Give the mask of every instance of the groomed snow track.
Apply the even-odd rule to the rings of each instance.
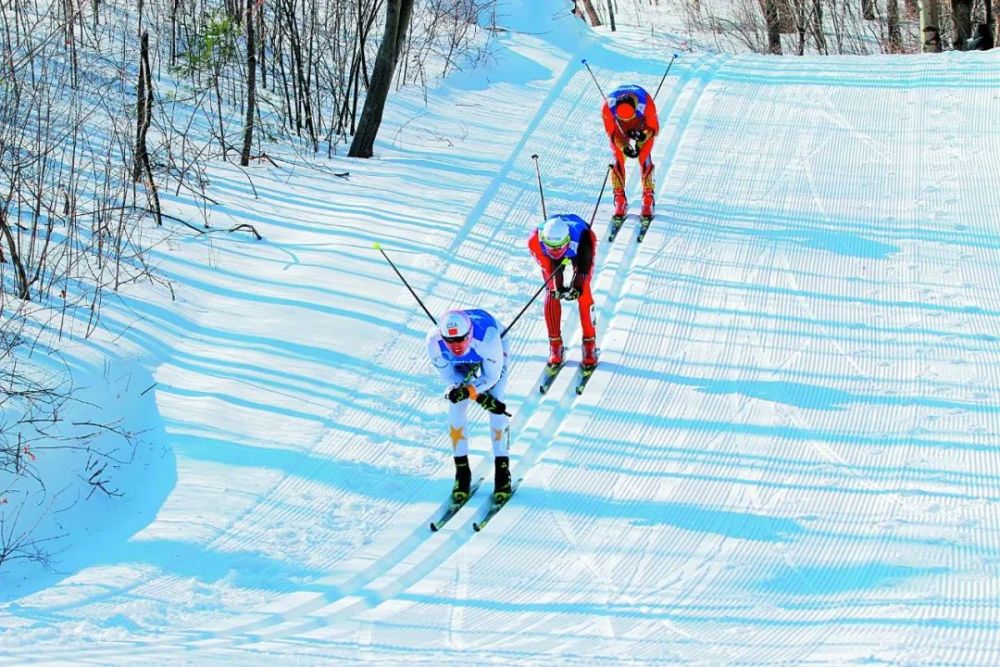
[[[1000,664],[998,461],[1000,274],[1000,131],[995,123],[1000,72],[988,54],[901,58],[761,58],[688,53],[675,64],[658,102],[664,127],[655,149],[659,214],[641,246],[631,219],[613,245],[606,244],[607,199],[597,218],[599,264],[595,281],[601,366],[582,397],[571,391],[581,336],[573,313],[563,314],[572,360],[545,397],[534,390],[545,355],[545,328],[535,308],[512,332],[512,472],[525,480],[514,500],[478,535],[470,525],[489,494],[481,493],[437,535],[425,529],[451,477],[442,401],[422,348],[424,316],[367,244],[378,238],[435,309],[458,303],[483,306],[510,320],[538,284],[523,242],[540,215],[531,154],[539,153],[548,210],[590,215],[607,160],[595,89],[578,56],[587,54],[606,90],[625,80],[656,85],[658,65],[587,53],[568,58],[550,78],[522,84],[519,109],[501,107],[511,88],[467,97],[470,136],[499,123],[498,135],[478,139],[498,157],[479,157],[475,146],[453,157],[404,147],[395,162],[353,175],[356,181],[399,178],[413,191],[410,209],[347,226],[296,220],[296,211],[318,206],[330,218],[356,215],[372,192],[324,200],[325,181],[314,174],[283,190],[282,173],[269,176],[274,219],[295,221],[270,234],[268,248],[219,242],[218,272],[197,269],[197,287],[228,307],[195,307],[173,324],[195,341],[189,357],[170,359],[162,410],[168,433],[198,441],[178,446],[178,487],[129,560],[104,562],[0,611],[7,627],[0,661],[98,664],[144,662],[327,664],[359,661],[562,664]],[[182,416],[191,399],[238,412],[217,435]],[[421,201],[421,182],[455,181],[462,218],[450,221],[441,203]],[[261,290],[248,295],[225,269],[227,259],[255,253]],[[284,419],[299,424],[274,448],[238,439],[266,424],[281,432]],[[490,475],[483,419],[474,413],[474,474]],[[285,308],[314,310],[316,331],[287,331],[279,321]],[[144,558],[143,541],[183,543],[179,558]],[[171,518],[199,502],[207,504],[203,526],[172,527]],[[324,325],[339,330],[360,311],[358,339],[325,341]],[[362,296],[338,291],[338,280],[360,275],[377,286]],[[183,261],[166,256],[165,269],[184,276]],[[521,47],[529,59],[543,48],[527,38]],[[233,314],[253,311],[260,322],[234,322]],[[637,202],[638,178],[633,164],[628,189]],[[152,326],[142,336],[167,336]]]

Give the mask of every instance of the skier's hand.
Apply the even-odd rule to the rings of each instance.
[[[633,140],[638,144],[642,143],[646,140],[646,136],[644,131],[640,129],[633,129],[628,132],[628,137]]]
[[[446,395],[449,401],[453,403],[457,403],[475,396],[475,389],[470,385],[466,385],[462,386],[456,386],[451,388]]]
[[[580,297],[581,291],[575,287],[568,289],[562,291],[561,296],[563,300],[574,301]]]
[[[632,158],[637,158],[639,154],[639,150],[638,145],[634,145],[630,143],[625,146],[622,149],[623,154],[627,157]]]
[[[489,392],[481,394],[476,398],[476,402],[485,409],[485,410],[494,414],[504,414],[506,411],[506,404],[492,396]]]

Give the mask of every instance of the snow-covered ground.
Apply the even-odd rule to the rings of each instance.
[[[509,322],[539,285],[524,241],[541,216],[532,155],[538,153],[548,211],[591,215],[609,157],[599,123],[600,94],[579,59],[590,61],[604,90],[629,81],[655,89],[671,52],[635,57],[624,34],[592,33],[565,12],[508,16],[496,68],[453,76],[428,94],[407,90],[391,99],[375,160],[287,161],[242,172],[219,164],[211,174],[215,224],[251,223],[265,236],[210,235],[157,246],[150,259],[174,289],[131,287],[103,305],[106,331],[74,356],[146,433],[126,498],[102,500],[98,517],[63,525],[69,533],[53,574],[21,561],[0,569],[0,663],[318,664],[416,662],[554,664],[999,664],[1000,660],[1000,461],[995,450],[1000,429],[1000,263],[999,68],[991,52],[902,57],[784,59],[683,52],[657,98],[663,129],[655,149],[659,216],[641,246],[631,220],[613,245],[601,241],[595,286],[602,364],[583,396],[576,397],[569,368],[546,397],[534,390],[547,349],[539,305],[512,329],[512,470],[523,486],[482,534],[470,527],[488,497],[482,493],[438,534],[426,527],[450,489],[453,472],[441,389],[423,349],[428,320],[373,245],[380,242],[432,311],[481,305]],[[473,474],[491,476],[486,419],[473,412]],[[579,358],[579,324],[565,316],[572,361]],[[603,239],[610,207],[606,197],[595,224]],[[638,199],[634,164],[628,190]]]

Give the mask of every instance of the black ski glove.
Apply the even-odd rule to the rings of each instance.
[[[504,414],[506,411],[506,404],[492,396],[489,392],[481,394],[476,398],[476,402],[487,411],[494,414]]]
[[[633,129],[628,132],[628,137],[636,142],[637,144],[642,142],[646,140],[645,131],[638,129]]]
[[[580,297],[581,291],[575,287],[561,291],[561,299],[569,301],[574,301]]]
[[[472,395],[468,386],[455,386],[449,390],[446,396],[450,402],[457,403],[467,399]]]
[[[622,149],[624,155],[630,158],[637,158],[639,154],[639,150],[638,146],[630,143],[625,145]]]

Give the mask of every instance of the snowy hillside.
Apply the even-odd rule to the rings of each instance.
[[[996,448],[1000,431],[1000,216],[999,68],[990,52],[859,58],[768,58],[685,52],[674,64],[657,100],[663,129],[654,149],[659,214],[641,245],[632,218],[613,245],[604,241],[611,207],[606,195],[596,220],[599,241],[595,292],[602,363],[581,397],[571,387],[580,352],[579,323],[564,313],[571,364],[546,396],[535,391],[548,346],[538,304],[511,331],[512,472],[523,486],[481,534],[470,525],[489,500],[483,492],[438,534],[426,528],[451,488],[453,473],[442,390],[423,347],[429,321],[372,244],[380,242],[432,311],[480,305],[509,323],[540,284],[524,242],[541,217],[532,154],[538,154],[548,211],[591,215],[609,158],[599,119],[600,94],[580,60],[587,58],[605,91],[629,81],[655,89],[671,52],[638,60],[626,43],[555,10],[543,20],[523,9],[508,19],[494,69],[456,74],[428,94],[409,89],[391,98],[374,160],[283,161],[242,171],[217,164],[210,177],[218,224],[250,223],[265,237],[201,236],[158,246],[150,258],[177,295],[135,285],[104,305],[106,334],[71,354],[81,373],[132,378],[110,390],[145,432],[146,446],[126,497],[103,504],[106,517],[70,533],[51,573],[25,561],[0,569],[0,664],[284,664],[422,663],[791,665],[1000,663],[1000,476]],[[487,421],[474,409],[471,443],[474,476],[492,476]],[[637,212],[639,181],[632,163],[627,187]]]

